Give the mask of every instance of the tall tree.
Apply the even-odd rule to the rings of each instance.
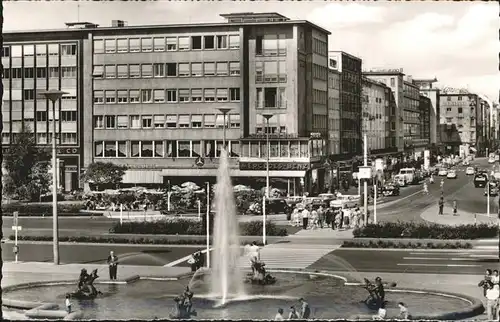
[[[120,165],[115,164],[110,162],[94,162],[89,165],[86,170],[83,174],[81,178],[84,182],[94,184],[98,190],[101,185],[111,185],[114,187],[116,187],[122,182],[124,174],[128,167]]]
[[[50,181],[48,173],[48,168],[47,161],[49,158],[47,151],[36,146],[35,136],[28,127],[23,127],[20,133],[15,134],[13,142],[9,146],[4,157],[4,165],[6,172],[4,179],[4,191],[10,195],[16,195],[20,198],[30,200],[34,197],[46,192],[49,187]]]

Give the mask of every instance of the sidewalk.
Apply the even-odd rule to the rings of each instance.
[[[437,205],[426,208],[422,213],[421,216],[426,221],[439,224],[452,226],[468,224],[496,224],[497,222],[496,214],[491,214],[489,218],[486,214],[476,213],[477,214],[471,213],[458,209],[457,216],[453,216],[453,208],[445,206],[444,208],[443,215],[438,215],[439,209]]]

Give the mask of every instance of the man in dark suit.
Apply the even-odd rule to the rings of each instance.
[[[108,257],[107,262],[109,266],[109,272],[110,280],[116,280],[117,278],[117,274],[118,258],[114,253],[113,251],[110,251],[110,255]]]

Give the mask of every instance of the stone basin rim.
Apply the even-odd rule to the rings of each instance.
[[[427,294],[458,299],[468,303],[468,307],[459,310],[446,312],[439,312],[431,314],[416,316],[412,316],[412,320],[456,320],[467,319],[482,314],[485,310],[482,301],[477,298],[459,293],[445,292],[428,289],[410,288],[386,288],[386,292],[397,293]],[[42,281],[16,284],[8,286],[2,288],[4,293],[35,287],[69,285],[76,284],[75,280],[58,280],[54,281]],[[350,286],[360,285],[360,283],[348,282],[348,278],[326,271],[313,270],[269,269],[268,272],[323,276],[339,279],[344,282],[344,285],[352,285]],[[124,285],[132,283],[138,280],[154,280],[169,281],[177,280],[188,277],[194,274],[180,274],[176,277],[143,276],[135,275],[115,283]],[[44,302],[36,302],[19,300],[15,300],[4,298],[2,301],[2,307],[19,309],[20,308],[29,309],[37,307],[44,304],[51,304]],[[109,284],[109,281],[96,281],[96,284]]]

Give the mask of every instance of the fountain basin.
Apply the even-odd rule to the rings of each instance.
[[[210,294],[210,284],[208,280],[195,281],[191,283],[194,292],[193,305],[198,314],[196,319],[272,319],[279,308],[284,308],[286,316],[291,305],[299,306],[298,298],[305,297],[311,307],[312,318],[325,319],[342,319],[356,317],[365,317],[374,314],[362,301],[367,297],[366,291],[358,285],[345,285],[345,281],[327,273],[316,273],[310,272],[289,273],[273,273],[279,281],[275,284],[268,286],[245,284],[245,297],[230,297],[222,307],[217,307],[218,299]],[[73,301],[74,309],[82,312],[85,319],[148,319],[168,317],[174,304],[173,298],[178,295],[189,282],[189,278],[176,281],[162,281],[140,280],[127,285],[99,285],[98,289],[103,292],[103,296],[92,301]],[[398,313],[397,303],[401,301],[407,304],[413,317],[420,319],[465,319],[480,314],[484,311],[481,301],[467,296],[427,290],[399,289],[387,288],[386,293],[388,317],[395,317]],[[74,282],[56,282],[13,286],[5,291],[4,307],[10,301],[27,301],[64,304],[64,295],[74,290]]]

